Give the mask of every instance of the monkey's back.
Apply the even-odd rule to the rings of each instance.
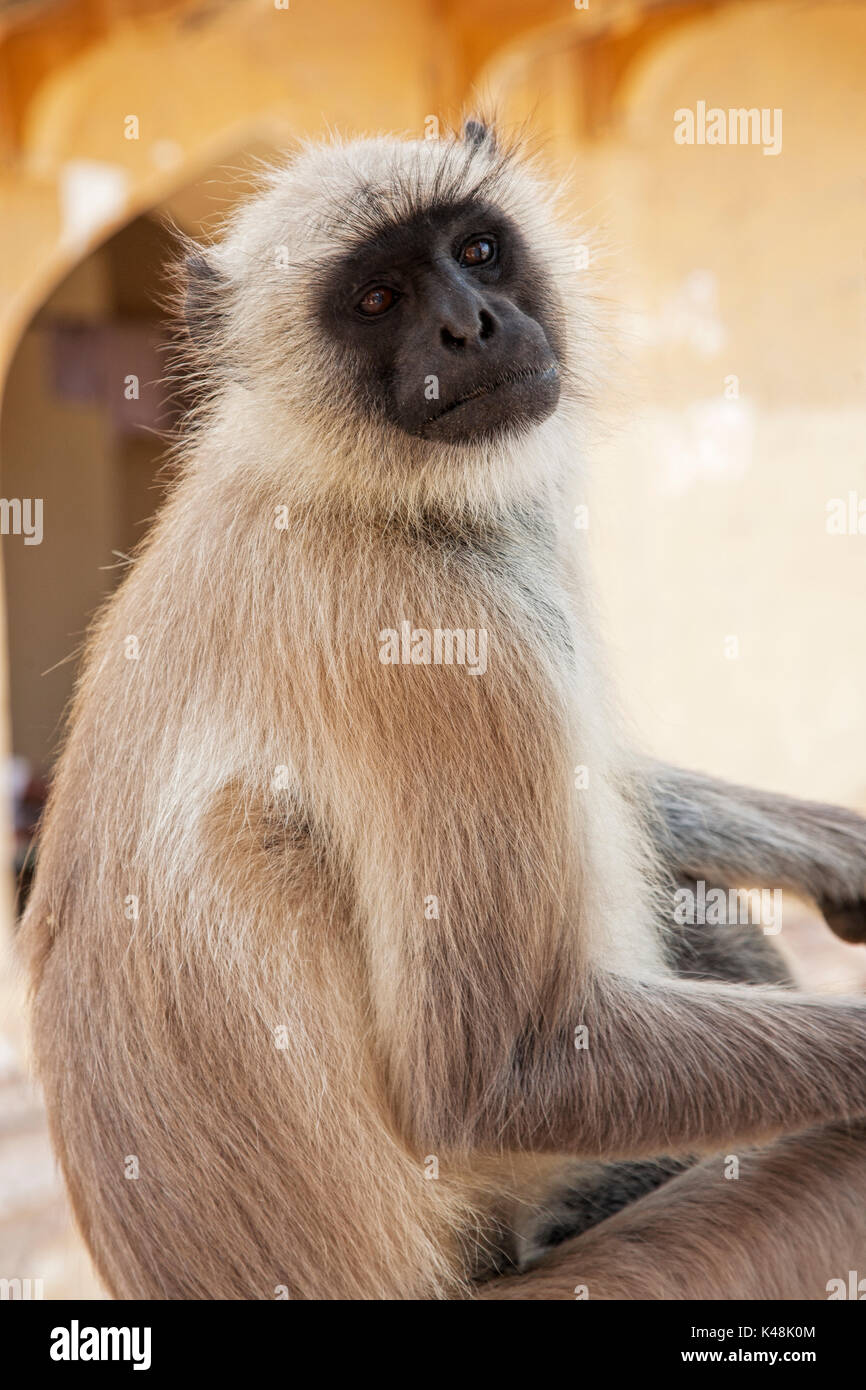
[[[262,727],[274,714],[291,719],[291,702],[265,704],[273,670],[251,669],[250,650],[266,651],[282,615],[274,588],[266,605],[249,578],[260,561],[251,560],[237,587],[248,595],[242,608],[205,611],[217,563],[190,519],[199,512],[195,479],[182,484],[148,547],[100,619],[93,636],[40,839],[38,870],[21,934],[34,985],[33,1044],[55,1143],[79,1222],[103,1278],[118,1296],[272,1298],[283,1288],[290,1297],[436,1297],[460,1285],[453,1233],[466,1223],[464,1187],[425,1179],[424,1168],[395,1137],[357,983],[364,975],[350,909],[301,813],[275,807],[268,790],[291,742]],[[256,524],[231,495],[210,504],[216,543],[231,549],[233,528]]]
[[[57,1147],[80,1223],[108,1286],[123,1296],[272,1297],[279,1286],[299,1297],[435,1297],[464,1288],[463,1270],[482,1264],[499,1188],[537,1191],[559,1164],[454,1152],[433,1107],[460,1125],[495,1094],[496,1068],[506,1067],[531,993],[575,992],[577,959],[601,921],[612,936],[647,909],[633,885],[632,830],[604,773],[609,753],[599,712],[584,709],[581,745],[594,776],[585,806],[574,801],[567,739],[587,653],[574,657],[564,594],[546,569],[440,537],[388,535],[352,524],[322,536],[310,523],[282,536],[272,522],[279,495],[243,472],[214,482],[201,470],[182,481],[141,556],[95,627],[50,800],[23,937],[34,966],[34,1048]],[[492,627],[496,668],[488,675],[380,665],[378,632],[406,615],[432,627],[444,612],[454,628]],[[456,871],[451,899],[464,906],[455,926],[494,932],[495,952],[478,953],[467,976],[451,966],[449,927],[405,917],[401,864],[382,849],[396,834],[427,885]],[[385,1000],[371,995],[370,952],[379,950],[377,915],[404,933]],[[466,863],[422,865],[429,803],[448,820]],[[390,1071],[383,1048],[382,1011],[392,1010],[401,1049]],[[581,852],[580,893],[569,889],[574,841]],[[383,780],[405,815],[396,828]],[[490,1071],[474,1062],[483,1046],[493,1058]],[[441,1163],[438,1179],[428,1180],[427,1156]],[[362,854],[350,873],[350,836]],[[361,923],[364,894],[375,920]]]

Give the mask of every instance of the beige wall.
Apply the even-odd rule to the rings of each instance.
[[[866,805],[866,536],[828,536],[825,503],[854,489],[866,499],[866,8],[855,4],[735,6],[666,35],[627,71],[604,135],[591,145],[579,143],[573,164],[575,206],[588,214],[598,252],[587,276],[609,352],[600,368],[605,381],[596,437],[591,538],[626,703],[648,744],[659,753],[730,776]],[[758,147],[687,147],[673,143],[675,109],[695,106],[782,108],[783,152],[765,157]],[[541,92],[541,122],[565,111],[565,120],[576,120],[575,61],[547,48],[492,73],[512,118]],[[739,400],[725,399],[725,377],[739,377]],[[739,639],[739,658],[727,659],[728,636]],[[562,159],[562,114],[552,152]]]

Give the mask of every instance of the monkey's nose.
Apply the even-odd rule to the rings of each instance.
[[[441,342],[447,349],[457,351],[464,350],[467,346],[487,341],[495,334],[495,322],[492,315],[486,309],[481,309],[478,313],[474,324],[464,329],[453,322],[442,326],[440,332]]]

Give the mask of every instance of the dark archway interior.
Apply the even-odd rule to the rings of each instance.
[[[166,433],[174,422],[176,409],[166,380],[168,328],[162,303],[168,265],[177,253],[170,231],[159,219],[145,215],[131,222],[81,262],[42,306],[21,339],[9,377],[0,432],[5,497],[28,502],[31,534],[9,535],[3,548],[8,620],[16,864],[25,891],[31,841],[62,732],[63,715],[73,689],[82,641],[91,617],[122,577],[125,559],[141,540],[161,501],[169,478],[164,463]]]

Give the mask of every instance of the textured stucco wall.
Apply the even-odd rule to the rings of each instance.
[[[825,528],[829,498],[866,497],[866,176],[864,170],[866,8],[849,4],[787,5],[754,3],[689,23],[661,40],[630,67],[599,141],[572,144],[573,199],[592,229],[596,258],[585,275],[607,342],[594,458],[590,533],[625,701],[647,743],[661,754],[733,777],[858,805],[866,804],[866,648],[862,605],[866,594],[866,514],[861,535],[830,535]],[[578,66],[545,48],[503,73],[502,94],[509,117],[518,120],[540,92],[536,120],[557,131],[551,152],[561,165],[567,152],[561,125],[579,111]],[[782,151],[773,157],[752,146],[677,145],[673,114],[702,100],[709,106],[782,109]]]

